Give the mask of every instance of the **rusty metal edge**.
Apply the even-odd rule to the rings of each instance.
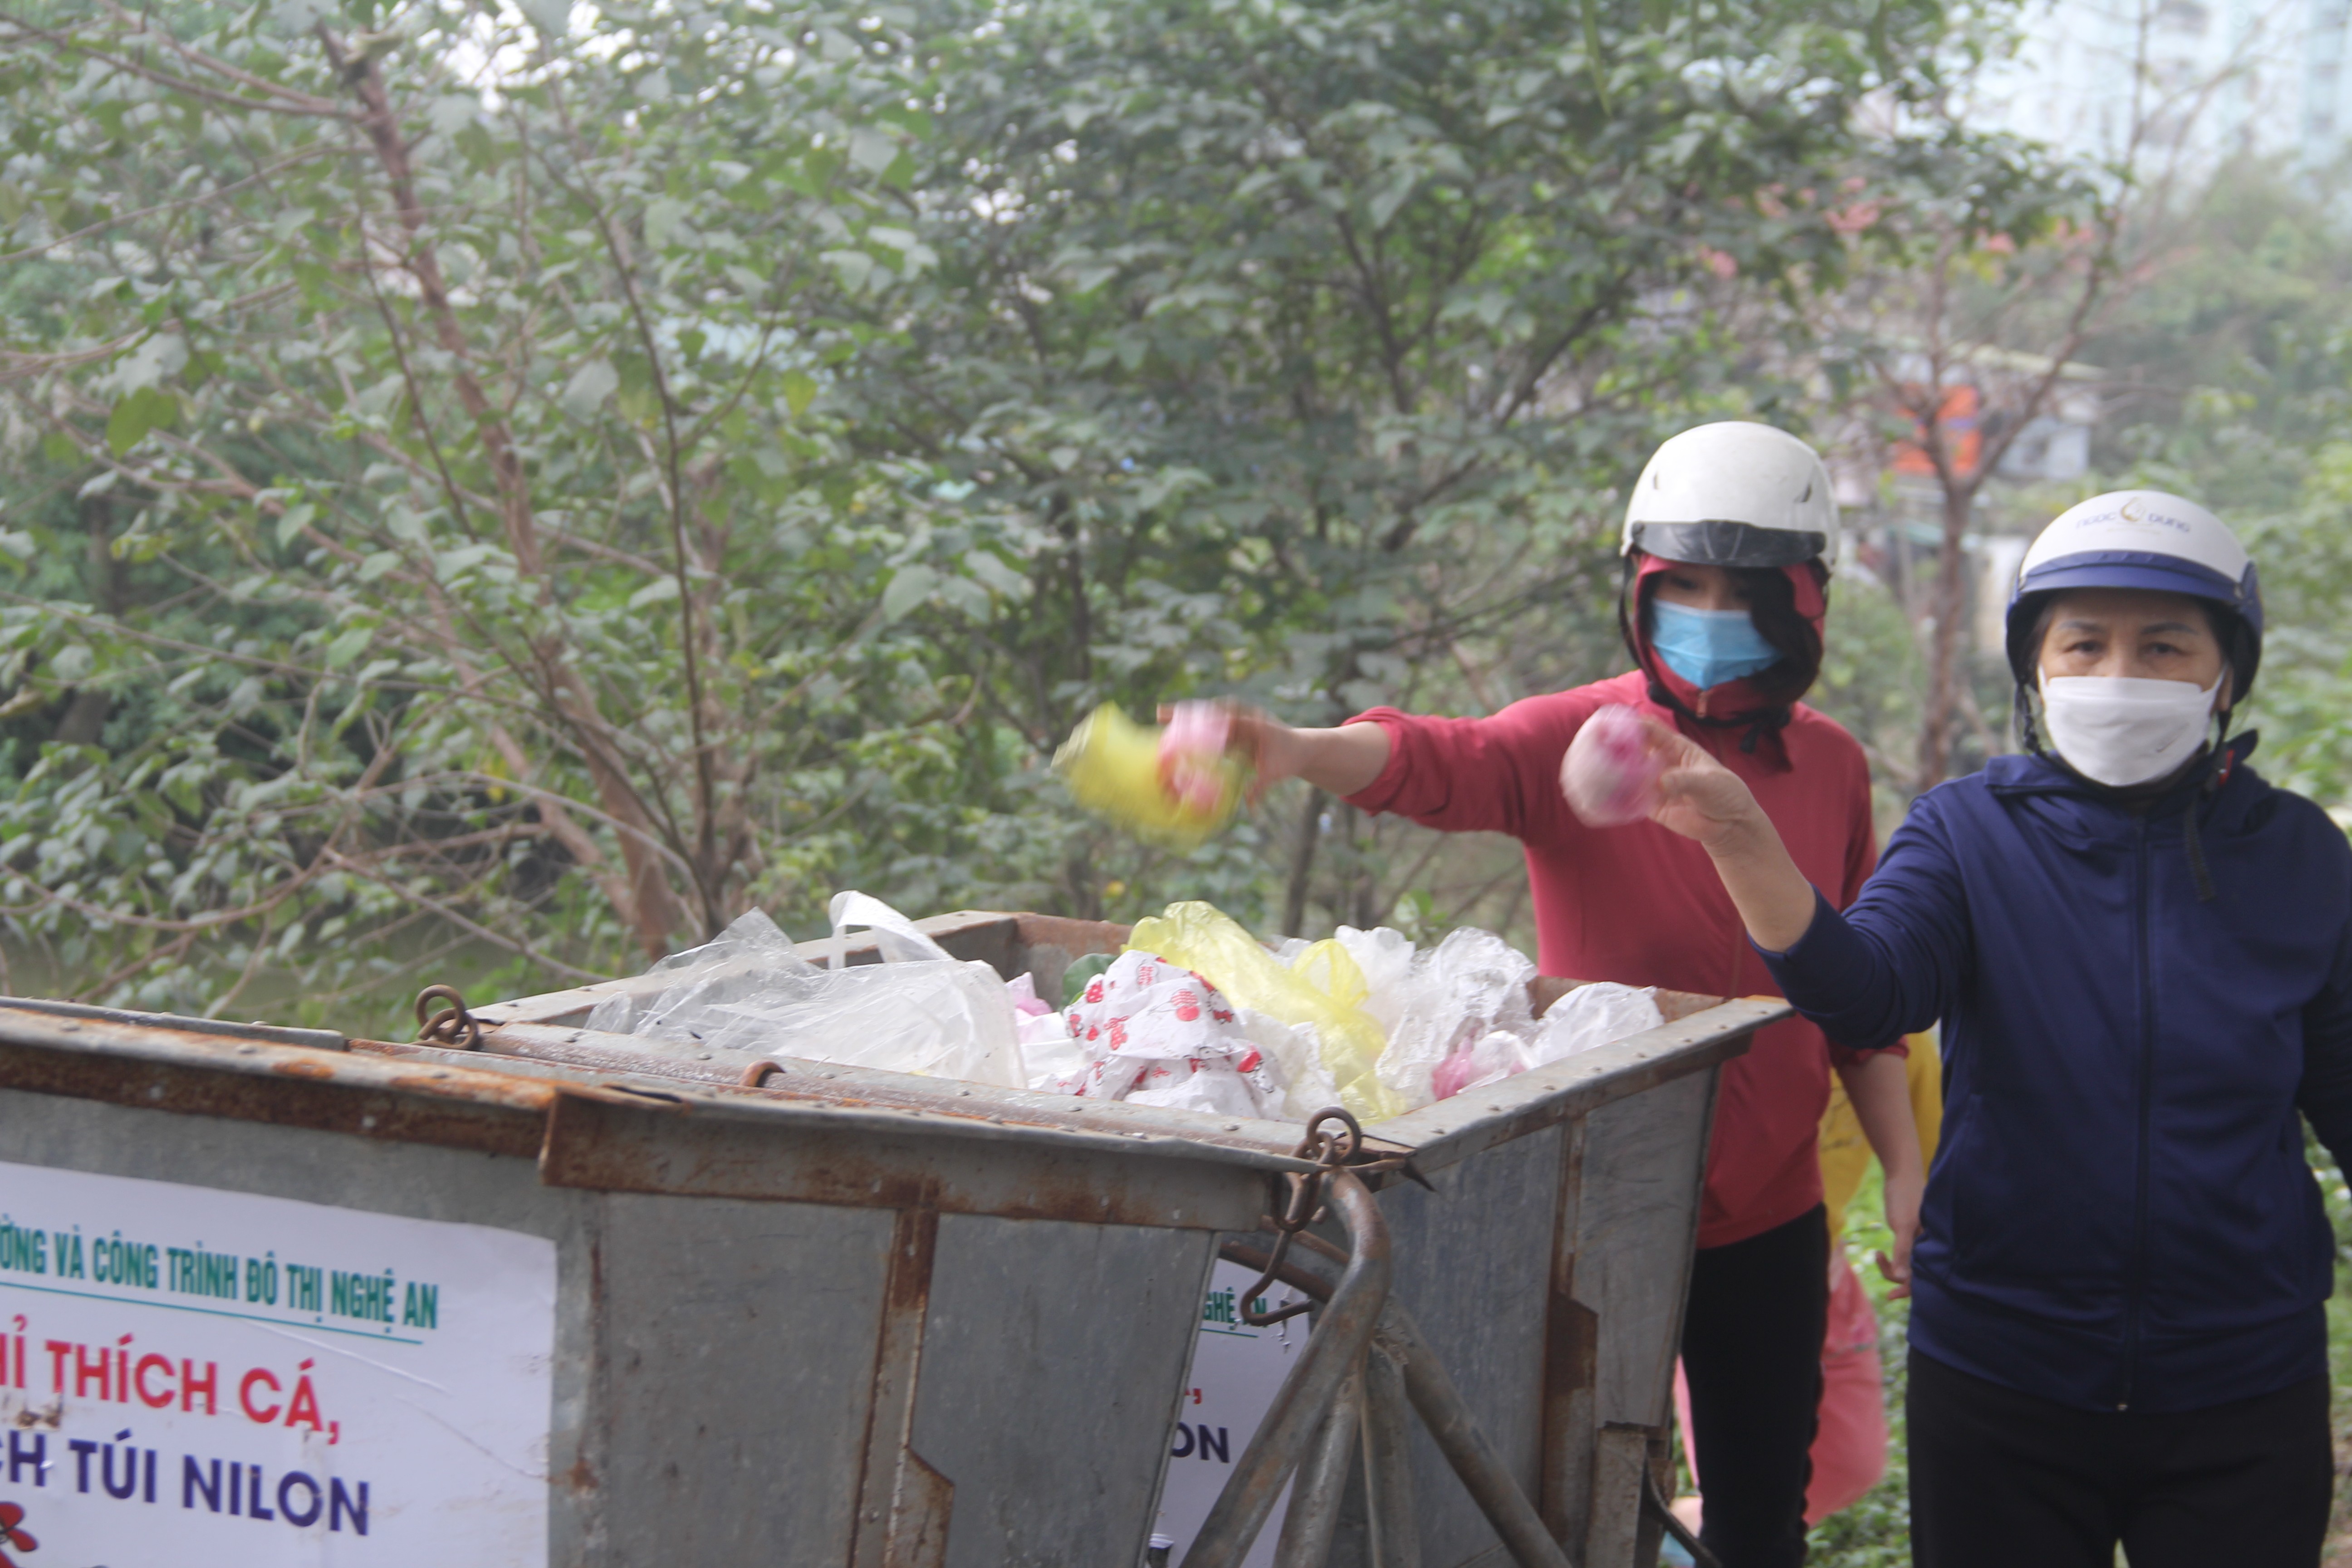
[[[1793,1009],[1780,998],[1753,997],[1731,1000],[1675,1021],[1375,1125],[1379,1137],[1412,1149],[1414,1167],[1432,1173],[1501,1142],[1583,1114],[1598,1106],[1744,1054],[1756,1028],[1793,1016]]]
[[[581,1095],[559,1094],[550,1113],[538,1164],[542,1185],[595,1191],[903,1210],[916,1208],[1015,1219],[1218,1231],[1245,1226],[1264,1209],[1265,1176],[1247,1167],[1201,1161],[1159,1166],[1131,1158],[1132,1151],[1035,1141],[978,1147],[935,1136],[935,1129],[840,1124],[798,1127],[786,1135],[740,1121],[664,1118],[648,1108]]]
[[[1229,1121],[1192,1111],[1108,1102],[794,1058],[772,1058],[781,1070],[757,1089],[740,1086],[740,1064],[698,1065],[638,1048],[630,1037],[537,1025],[509,1025],[490,1031],[476,1060],[556,1065],[605,1082],[625,1075],[641,1085],[700,1089],[720,1104],[752,1099],[931,1119],[940,1128],[1064,1133],[1164,1148],[1169,1153],[1221,1148],[1261,1161],[1287,1161],[1299,1133],[1290,1122]],[[1479,1151],[1742,1053],[1754,1028],[1793,1015],[1778,997],[1727,1001],[1559,1063],[1369,1128],[1367,1158],[1410,1153],[1416,1171],[1432,1173]],[[1398,1178],[1371,1178],[1375,1189]],[[1262,1168],[1300,1169],[1289,1163]]]
[[[97,1020],[62,1019],[49,1028],[27,1027],[22,1017],[0,1018],[0,1088],[171,1113],[292,1126],[372,1138],[534,1157],[553,1089],[459,1068],[396,1064],[310,1048],[202,1036],[172,1037],[169,1031]]]
[[[335,1031],[267,1025],[259,1022],[238,1024],[214,1019],[122,1010],[46,998],[0,996],[0,1016],[9,1012],[26,1013],[73,1020],[92,1020],[149,1027],[163,1027],[181,1032],[339,1051],[346,1048],[347,1037]]]
[[[510,1025],[485,1036],[484,1058],[547,1062],[602,1075],[620,1071],[651,1081],[694,1084],[735,1094],[981,1121],[992,1125],[1053,1128],[1126,1138],[1142,1136],[1181,1139],[1190,1144],[1289,1157],[1302,1131],[1296,1124],[1108,1101],[800,1058],[750,1058],[739,1052],[709,1065],[643,1050],[632,1037],[531,1025]],[[741,1083],[741,1068],[751,1059],[772,1064],[777,1070],[755,1089]],[[1367,1142],[1368,1158],[1405,1153],[1402,1145]]]
[[[487,1074],[503,1074],[641,1110],[769,1126],[842,1132],[864,1129],[899,1137],[913,1132],[952,1139],[1053,1146],[1124,1155],[1141,1154],[1277,1173],[1305,1173],[1318,1168],[1292,1153],[1299,1131],[1286,1124],[1260,1123],[1281,1132],[1280,1148],[1230,1142],[1210,1142],[1191,1134],[995,1121],[982,1110],[922,1106],[902,1109],[832,1096],[804,1096],[521,1057],[463,1051],[411,1043],[353,1041],[354,1055],[448,1063]],[[939,1084],[907,1075],[891,1075],[917,1084]]]

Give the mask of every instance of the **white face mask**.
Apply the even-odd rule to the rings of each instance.
[[[2163,778],[2187,763],[2203,742],[2225,672],[2213,688],[2200,690],[2192,682],[2126,677],[2040,677],[2044,727],[2060,756],[2083,776],[2111,786],[2125,787]]]

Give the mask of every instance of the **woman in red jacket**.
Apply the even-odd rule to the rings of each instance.
[[[1636,668],[1612,679],[1516,703],[1484,720],[1417,717],[1379,707],[1334,730],[1299,730],[1245,714],[1234,738],[1267,782],[1297,775],[1367,810],[1396,813],[1436,829],[1507,831],[1525,845],[1544,973],[1727,995],[1776,992],[1704,849],[1651,822],[1598,830],[1577,819],[1560,793],[1560,763],[1579,726],[1602,705],[1625,704],[1675,726],[1747,782],[1808,878],[1844,904],[1858,892],[1875,862],[1867,766],[1858,743],[1837,724],[1797,700],[1816,678],[1837,514],[1825,468],[1803,441],[1763,425],[1723,422],[1665,441],[1644,468],[1627,512],[1621,625]],[[1792,1568],[1803,1559],[1803,1511],[1820,1387],[1829,1247],[1815,1143],[1834,1066],[1884,1165],[1896,1256],[1881,1263],[1902,1282],[1923,1178],[1900,1059],[1832,1048],[1814,1025],[1793,1019],[1759,1031],[1751,1051],[1726,1067],[1717,1100],[1683,1343],[1698,1466],[1707,1479],[1703,1539],[1727,1568]]]

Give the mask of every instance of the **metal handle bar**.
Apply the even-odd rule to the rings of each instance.
[[[1360,1179],[1341,1168],[1326,1177],[1325,1189],[1332,1210],[1347,1231],[1351,1249],[1337,1286],[1325,1286],[1329,1300],[1297,1363],[1292,1368],[1183,1559],[1182,1568],[1239,1568],[1316,1430],[1370,1342],[1391,1284],[1389,1232],[1377,1202]]]
[[[1574,1568],[1574,1561],[1543,1526],[1539,1514],[1483,1434],[1435,1353],[1402,1302],[1390,1296],[1381,1305],[1378,1326],[1383,1339],[1400,1350],[1406,1394],[1437,1447],[1521,1568]],[[1287,1263],[1277,1270],[1283,1281],[1315,1296],[1332,1291],[1331,1286],[1311,1269]],[[1267,1255],[1245,1243],[1225,1242],[1222,1255],[1244,1267],[1263,1267]],[[1338,1248],[1307,1232],[1297,1237],[1298,1245],[1326,1258],[1343,1258]]]

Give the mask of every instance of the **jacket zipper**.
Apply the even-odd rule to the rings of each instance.
[[[2136,842],[2137,869],[2137,952],[2138,973],[2140,1055],[2138,1083],[2135,1221],[2128,1285],[2125,1368],[2117,1411],[2127,1411],[2135,1390],[2147,1279],[2147,1235],[2151,1184],[2150,1156],[2153,1088],[2154,1009],[2149,931],[2150,858],[2147,823],[2144,817],[2137,825]]]

